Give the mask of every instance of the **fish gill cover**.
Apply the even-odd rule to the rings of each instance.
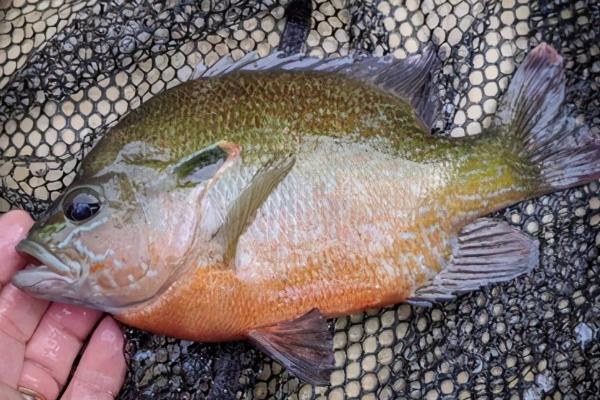
[[[437,122],[438,134],[457,136],[474,135],[490,124],[500,97],[526,53],[543,40],[553,45],[565,60],[569,85],[568,100],[597,135],[600,130],[600,3],[595,1],[457,0],[352,0],[286,1],[265,0],[177,1],[16,0],[0,4],[0,212],[19,207],[39,215],[69,184],[83,155],[119,118],[153,96],[187,79],[198,62],[210,65],[229,55],[236,59],[253,50],[265,56],[278,47],[289,53],[299,50],[325,58],[355,53],[392,54],[399,58],[420,51],[427,42],[435,43],[445,55],[437,81],[444,106]],[[285,398],[320,399],[472,398],[575,399],[600,398],[600,183],[594,183],[519,204],[496,214],[541,241],[541,264],[534,272],[511,282],[483,289],[429,309],[401,305],[336,319],[334,340],[336,367],[329,387],[311,387],[284,372],[281,367],[244,344],[205,345],[156,336],[127,328],[129,373],[119,399]]]

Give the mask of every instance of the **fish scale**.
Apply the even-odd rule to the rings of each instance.
[[[360,170],[354,162],[348,169],[342,161],[351,158],[349,154],[339,151],[337,155],[328,146],[321,144],[320,150],[323,154],[332,153],[332,157],[326,158],[319,155],[306,161],[308,172],[303,172],[302,166],[298,166],[278,188],[258,212],[256,220],[240,239],[238,252],[272,255],[259,249],[271,248],[271,240],[278,238],[270,236],[270,231],[275,230],[285,237],[295,237],[300,239],[291,244],[291,252],[295,248],[316,253],[318,249],[318,243],[324,239],[331,238],[345,244],[346,251],[355,251],[359,254],[374,254],[373,249],[377,247],[383,249],[388,238],[393,237],[395,232],[413,231],[415,227],[397,224],[409,220],[416,220],[412,205],[405,202],[418,197],[418,193],[407,194],[406,182],[410,179],[423,179],[423,184],[418,186],[418,192],[429,192],[428,186],[425,182],[426,175],[438,176],[427,171],[422,171],[417,175],[414,167],[391,158],[378,163],[371,160]],[[257,270],[262,271],[264,267],[282,274],[287,270],[302,267],[302,261],[307,258],[299,255],[291,259],[278,259],[271,257],[267,265],[255,258],[245,265],[236,265],[237,272],[241,274],[247,269],[253,270],[254,263],[262,266]],[[302,193],[301,187],[316,187],[321,189],[304,191],[305,195],[296,200],[308,206],[303,214],[294,213],[286,202],[279,200],[285,197],[282,193]],[[329,196],[325,195],[328,187],[335,186],[339,172],[352,168],[359,173],[354,176],[344,176],[349,182],[345,183],[341,190],[347,192]],[[396,224],[389,218],[390,210],[405,210],[401,218],[395,218]],[[356,236],[362,227],[371,228],[372,234]],[[326,228],[315,235],[311,227],[320,226]],[[377,170],[384,171],[383,177],[377,176]],[[365,185],[365,182],[377,182],[377,185]],[[360,236],[366,237],[368,241],[361,240]],[[384,178],[390,183],[381,183]],[[330,168],[333,164],[340,168]],[[388,229],[382,229],[386,223]],[[391,191],[386,196],[384,191]],[[330,206],[337,203],[337,207]]]
[[[539,261],[538,242],[501,221],[480,217],[513,203],[600,177],[600,142],[585,126],[577,125],[561,107],[565,83],[561,57],[545,43],[530,53],[516,74],[498,113],[498,122],[484,136],[456,139],[436,138],[428,133],[438,103],[431,90],[430,72],[438,63],[433,48],[400,62],[389,57],[322,61],[274,54],[253,64],[251,57],[217,66],[200,77],[152,99],[125,119],[92,150],[71,190],[55,204],[52,212],[18,247],[52,266],[68,261],[69,267],[86,271],[77,279],[59,275],[50,281],[47,267],[22,271],[15,276],[15,284],[41,297],[72,302],[109,311],[125,324],[176,337],[202,341],[249,340],[301,378],[315,384],[327,382],[334,358],[326,318],[407,301],[425,306],[492,283],[504,282],[532,270]],[[68,246],[72,236],[77,236],[83,257]],[[131,271],[140,265],[149,267],[138,280]],[[135,253],[125,250],[133,237],[139,237]]]
[[[210,128],[221,132],[229,120],[230,102],[221,103],[221,92],[232,93],[231,85],[251,84],[254,90],[236,89],[236,93],[250,96],[249,115],[257,104],[268,103],[263,130],[251,127],[250,139],[260,133],[260,145],[247,146],[244,151],[245,168],[228,171],[208,197],[219,215],[224,215],[260,167],[263,159],[283,156],[281,141],[293,135],[280,138],[276,131],[279,124],[309,137],[317,134],[316,145],[306,144],[309,161],[303,159],[304,151],[295,149],[296,141],[288,142],[288,151],[295,151],[298,159],[296,166],[259,209],[256,217],[238,241],[235,271],[227,279],[243,282],[248,288],[241,290],[237,301],[226,303],[237,309],[221,310],[221,314],[206,322],[207,310],[201,305],[185,310],[186,314],[203,325],[195,326],[194,332],[210,331],[207,325],[228,325],[230,338],[239,337],[252,326],[266,326],[316,308],[330,316],[405,300],[415,287],[423,283],[442,268],[440,253],[447,257],[450,252],[449,237],[454,237],[467,221],[527,195],[509,170],[493,167],[511,161],[503,144],[496,138],[467,138],[460,140],[433,139],[420,127],[413,113],[398,115],[408,104],[393,97],[394,108],[389,104],[390,96],[359,84],[360,96],[347,96],[347,86],[355,87],[357,83],[350,80],[341,81],[326,74],[301,74],[279,86],[290,74],[234,76],[237,81],[211,82],[213,91],[207,98],[220,98],[215,107],[225,113]],[[383,256],[369,252],[364,241],[353,236],[355,223],[374,224],[380,219],[388,221],[387,210],[402,210],[404,216],[384,236],[405,231],[417,234],[414,241],[395,241]],[[479,171],[477,184],[490,184],[489,194],[494,195],[499,180],[496,173],[505,172],[513,190],[503,197],[490,196],[487,209],[468,201],[454,201],[444,204],[449,192],[461,192],[465,182],[460,179],[462,169]],[[352,138],[375,136],[373,129],[377,129],[376,143],[371,146],[360,143],[370,162],[382,156],[382,165],[374,165],[372,175],[362,173],[366,166],[353,161]],[[285,237],[300,236],[302,243],[284,252],[285,258],[277,259],[278,241],[268,235],[274,229]],[[200,303],[212,304],[217,299],[224,300],[233,283],[226,284],[222,294],[202,289],[202,284],[190,282],[190,287],[180,287],[180,292],[209,293],[213,299],[199,299]],[[341,100],[350,100],[350,112],[356,111],[351,127],[344,130],[344,120],[336,118],[333,124],[329,123]],[[307,217],[287,212],[289,206],[282,202],[282,192],[295,193],[307,211]],[[177,301],[171,300],[164,304],[154,303],[136,319],[146,320],[174,307]],[[305,118],[299,120],[281,113],[287,102],[274,101],[280,94],[294,100],[294,105]],[[432,248],[424,248],[422,231],[435,226],[446,233],[443,238],[427,237]],[[337,246],[319,251],[318,242],[327,237],[335,237]],[[431,209],[440,203],[452,209],[441,213],[447,222]],[[339,141],[330,145],[328,140],[349,137],[347,154]],[[326,227],[320,236],[313,236],[306,226]],[[284,282],[294,282],[293,297],[287,297]],[[305,92],[316,93],[305,103],[296,101]],[[341,171],[346,183],[340,189],[336,171]],[[322,95],[334,104],[331,109],[318,100]],[[397,277],[390,277],[385,266],[394,265]],[[376,183],[362,191],[355,190],[366,181]],[[478,200],[486,200],[487,190],[479,190]],[[282,221],[294,223],[284,234]],[[343,284],[333,278],[346,274]],[[433,192],[443,192],[437,198],[427,196]],[[188,333],[176,331],[175,336],[185,337]],[[283,86],[286,90],[268,90],[273,87]],[[347,260],[348,251],[353,255],[353,263]],[[427,165],[418,163],[429,156]],[[210,334],[200,339],[214,340]],[[471,186],[466,193],[477,193]],[[336,196],[327,196],[338,191],[342,192]],[[238,317],[241,309],[246,318]],[[353,106],[359,98],[361,106]],[[385,151],[381,156],[374,149]],[[399,133],[398,126],[407,127]],[[378,98],[384,102],[371,103]],[[330,286],[325,282],[337,282]]]
[[[308,72],[299,74],[281,72],[273,74],[260,74],[236,73],[214,81],[203,87],[189,83],[181,85],[178,89],[150,99],[148,105],[129,115],[110,133],[112,140],[99,143],[104,148],[89,155],[86,166],[90,173],[104,165],[119,152],[124,144],[133,141],[142,140],[149,145],[158,145],[176,159],[225,138],[245,146],[245,159],[271,151],[274,147],[286,152],[296,145],[296,136],[307,135],[322,135],[345,136],[356,132],[364,136],[377,136],[384,135],[399,139],[405,134],[411,137],[413,132],[422,137],[423,132],[407,102],[383,92],[371,90],[364,84],[342,77],[329,74]],[[237,104],[244,104],[244,118],[236,118]],[[344,118],[339,118],[339,112],[345,112]],[[398,133],[398,127],[406,132]],[[247,88],[255,88],[256,93]],[[96,156],[101,158],[95,163]],[[178,110],[172,114],[171,109]]]

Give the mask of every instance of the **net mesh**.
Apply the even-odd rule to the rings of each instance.
[[[253,50],[264,56],[279,46],[290,52],[300,50],[323,58],[361,52],[380,55],[391,53],[400,59],[418,51],[431,40],[445,53],[441,72],[437,78],[444,105],[437,122],[438,134],[457,136],[478,134],[491,123],[498,100],[527,51],[543,40],[552,44],[565,59],[569,88],[568,100],[597,134],[600,130],[600,5],[597,1],[439,0],[321,0],[312,2],[263,0],[182,0],[148,1],[15,0],[0,3],[0,212],[19,207],[38,215],[71,183],[78,164],[88,150],[119,118],[151,97],[187,79],[198,62],[211,65],[228,54],[236,59]],[[541,240],[541,265],[533,273],[506,284],[494,286],[429,309],[404,305],[352,315],[333,321],[336,367],[329,387],[314,387],[301,383],[276,364],[244,344],[205,345],[156,336],[126,328],[129,371],[120,399],[172,399],[229,398],[318,399],[475,398],[571,399],[600,398],[600,183],[594,183],[519,204],[496,214]]]

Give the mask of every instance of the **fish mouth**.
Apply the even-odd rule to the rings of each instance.
[[[19,271],[15,276],[14,281],[20,286],[33,286],[32,281],[40,281],[43,279],[59,279],[69,281],[74,281],[73,269],[59,259],[41,244],[29,239],[24,239],[16,245],[16,250],[20,252],[31,256],[44,265]]]

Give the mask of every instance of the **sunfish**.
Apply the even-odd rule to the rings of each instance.
[[[539,242],[503,221],[483,217],[489,213],[525,199],[590,182],[600,177],[600,142],[585,125],[577,123],[564,108],[565,78],[562,59],[552,47],[543,43],[529,53],[513,77],[491,127],[475,137],[445,138],[429,133],[439,107],[431,77],[439,61],[432,47],[401,62],[389,56],[320,60],[304,56],[281,57],[278,53],[259,60],[253,53],[236,62],[226,59],[210,69],[198,68],[193,79],[156,96],[122,119],[88,154],[75,181],[36,224],[17,248],[42,262],[14,275],[13,284],[37,297],[104,310],[128,325],[160,334],[204,342],[249,340],[308,383],[327,384],[334,360],[327,318],[407,301],[421,305],[453,299],[457,294],[511,279],[537,266]]]

